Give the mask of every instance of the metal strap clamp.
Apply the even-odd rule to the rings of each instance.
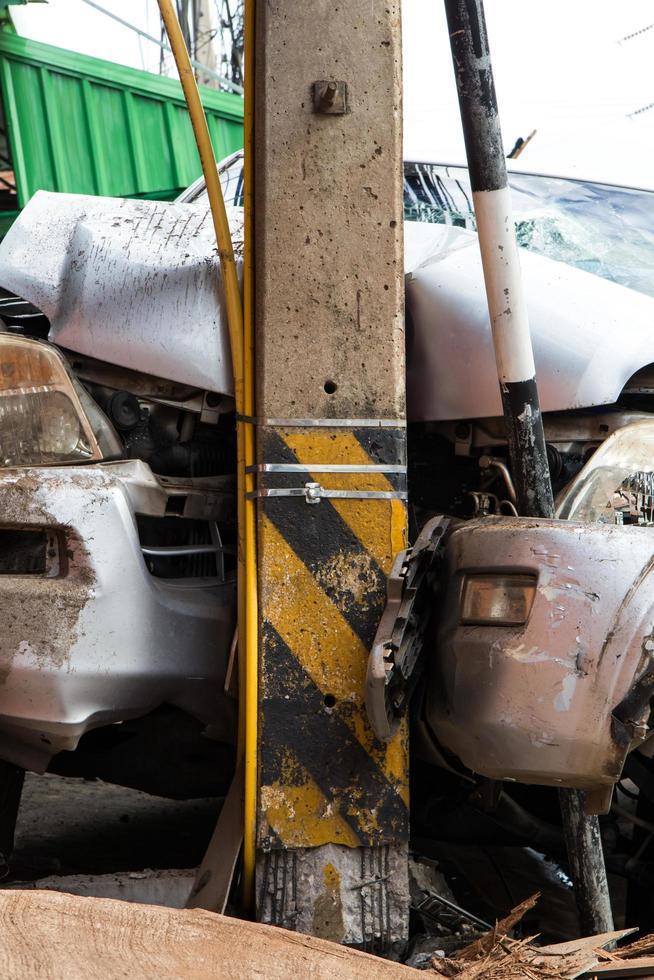
[[[304,428],[318,427],[329,428],[387,428],[406,429],[406,420],[385,418],[377,419],[372,418],[358,419],[332,418],[311,419],[291,418],[287,419],[279,418],[255,417],[238,414],[236,418],[238,422],[261,426],[285,428],[299,427]]]
[[[294,473],[314,472],[319,473],[369,473],[392,474],[407,474],[407,465],[394,464],[323,464],[306,462],[308,463],[266,463],[251,465],[246,468],[247,472]]]
[[[258,498],[285,497],[304,497],[306,504],[319,504],[321,499],[331,499],[391,500],[395,499],[407,501],[408,497],[407,491],[375,491],[353,490],[332,490],[323,488],[319,483],[307,482],[304,487],[288,488],[262,488],[246,495],[249,499]]]

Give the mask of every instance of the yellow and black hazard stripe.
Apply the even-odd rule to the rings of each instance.
[[[263,846],[310,847],[323,844],[370,845],[401,841],[408,836],[408,783],[407,738],[404,728],[389,745],[376,740],[366,718],[364,697],[367,657],[385,601],[387,575],[395,553],[405,547],[406,509],[401,499],[323,498],[318,505],[308,505],[303,497],[269,496],[260,498],[259,551],[261,631],[259,779],[260,789],[259,843]],[[267,464],[295,467],[295,472],[265,471],[260,478],[260,488],[285,490],[312,480],[331,490],[387,492],[393,494],[406,490],[406,445],[404,429],[342,428],[261,427],[258,457]],[[353,471],[324,473],[320,466],[349,465]],[[368,469],[379,464],[397,471],[383,474]]]

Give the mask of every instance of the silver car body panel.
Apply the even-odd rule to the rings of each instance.
[[[40,192],[36,193],[0,244],[0,287],[10,290],[42,311],[50,322],[49,340],[60,346],[113,364],[229,396],[233,393],[231,357],[213,224],[206,206]],[[242,211],[233,208],[229,213],[238,251]]]
[[[0,604],[4,626],[0,634],[0,756],[30,769],[43,770],[55,752],[74,748],[82,734],[92,728],[143,715],[164,703],[175,705],[229,737],[235,723],[233,704],[223,692],[235,616],[234,583],[206,585],[206,580],[163,580],[151,576],[141,550],[134,513],[164,516],[170,496],[186,496],[188,513],[216,517],[223,505],[219,492],[186,485],[160,483],[145,464],[139,461],[88,466],[13,469],[0,472],[0,510],[2,524],[13,528],[56,529],[62,540],[64,558],[58,576],[0,574]]]
[[[475,232],[449,226],[406,223],[406,299],[412,325],[408,355],[407,380],[408,415],[415,420],[451,420],[500,416],[502,412],[480,255]],[[614,403],[633,374],[654,361],[654,299],[591,274],[521,249],[520,258],[529,313],[541,407],[546,413]]]
[[[205,203],[167,203],[100,198],[40,192],[32,198],[0,246],[0,284],[41,309],[51,322],[50,339],[58,345],[108,362],[224,394],[232,394],[231,359],[212,224]],[[452,226],[407,222],[405,226],[405,261],[407,304],[411,322],[407,369],[408,414],[411,420],[448,420],[500,416],[501,406],[476,233]],[[631,375],[654,361],[654,299],[561,263],[522,250],[521,261],[527,295],[542,410],[550,412],[614,403]],[[238,252],[242,234],[242,209],[232,207],[229,212]]]
[[[122,200],[38,192],[27,205],[0,246],[0,284],[41,309],[51,321],[50,340],[66,348],[118,365],[225,394],[233,393],[230,354],[213,230],[199,182],[184,195],[196,204]],[[452,226],[405,222],[405,262],[407,306],[411,321],[407,368],[408,417],[414,421],[494,417],[502,413],[476,233]],[[542,410],[552,412],[614,403],[631,375],[654,361],[654,299],[553,260],[521,250]],[[242,234],[242,209],[228,209],[238,256]]]

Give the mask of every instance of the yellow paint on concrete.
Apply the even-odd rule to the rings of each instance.
[[[406,549],[408,545],[408,532],[406,506],[404,502],[399,500],[393,500],[391,503],[391,538],[393,558],[401,551]],[[385,569],[387,575],[389,571]]]
[[[261,606],[266,618],[291,650],[319,690],[336,698],[337,702],[349,701],[355,710],[343,712],[343,719],[359,742],[386,774],[404,800],[408,801],[408,772],[406,738],[402,733],[387,745],[381,747],[374,736],[365,715],[364,694],[368,652],[339,610],[266,515],[260,515],[260,552],[265,556],[260,585]]]
[[[313,913],[313,925],[315,933],[323,936],[327,936],[333,940],[343,936],[343,901],[341,893],[341,877],[333,863],[329,862],[323,868],[323,873],[325,888],[323,893],[316,896]]]
[[[401,501],[366,501],[333,499],[331,503],[384,573],[389,574],[394,558],[408,545],[406,505]],[[353,434],[348,432],[313,431],[305,432],[294,429],[283,432],[285,441],[301,463],[341,463],[364,466],[374,462]],[[311,472],[312,479],[333,489],[353,489],[386,491],[393,490],[393,486],[384,474],[323,474]],[[408,725],[402,725],[397,737],[388,744],[385,765],[388,772],[405,773],[408,766]],[[400,794],[407,807],[409,802],[408,781],[405,775],[401,783]]]
[[[340,877],[334,865],[329,861],[323,868],[323,874],[326,888],[329,890],[334,891],[340,886]]]
[[[362,547],[372,556],[383,571],[388,574],[395,554],[406,547],[406,509],[402,501],[364,500],[346,500],[332,499],[331,503],[361,543]],[[301,463],[335,463],[366,466],[374,462],[352,433],[323,431],[308,432],[285,430],[284,439]],[[312,473],[312,479],[331,489],[385,491],[393,491],[393,486],[383,473]]]
[[[347,701],[353,707],[341,716],[361,745],[386,774],[408,807],[408,737],[406,723],[391,742],[382,747],[373,736],[365,713],[364,696],[368,651],[325,590],[362,604],[369,601],[376,585],[375,563],[387,575],[397,552],[406,547],[406,508],[402,501],[341,500],[333,499],[331,503],[362,546],[355,551],[341,550],[313,574],[263,513],[260,522],[261,584],[261,605],[265,616],[286,643],[319,690],[336,698],[337,705]],[[328,801],[307,773],[297,779],[298,762],[293,759],[294,775],[282,773],[283,783],[261,788],[261,803],[272,828],[288,846],[310,846],[335,841],[356,847],[356,834],[338,813],[332,812],[337,803]],[[364,466],[374,462],[352,433],[326,430],[299,431],[295,429],[283,432],[283,437],[300,462],[307,464],[313,480],[333,489],[392,491],[393,486],[383,473],[326,474],[311,471],[310,464],[343,463]],[[363,832],[374,836],[380,830],[375,810],[357,809],[355,786],[351,814]]]
[[[409,802],[408,761],[409,743],[409,733],[408,718],[404,718],[400,724],[396,735],[386,744],[385,771],[390,774],[395,774],[397,792],[408,808]]]
[[[356,700],[365,678],[367,652],[362,642],[343,617],[336,606],[321,588],[314,577],[270,520],[263,514],[261,521],[261,539],[266,560],[265,572],[261,584],[262,607],[267,619],[281,636],[317,686],[325,693],[330,693],[340,700]]]
[[[260,809],[265,813],[269,826],[287,846],[303,847],[334,843],[355,848],[359,843],[356,833],[338,811],[334,801],[329,800],[306,772],[302,785],[291,785],[279,782],[261,786]]]

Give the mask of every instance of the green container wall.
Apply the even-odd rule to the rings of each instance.
[[[8,33],[0,33],[0,87],[20,206],[22,208],[37,189],[114,196],[172,198],[201,174],[201,168],[180,84],[173,80],[36,42]],[[239,96],[200,87],[215,151],[218,161],[243,145],[243,102]]]

